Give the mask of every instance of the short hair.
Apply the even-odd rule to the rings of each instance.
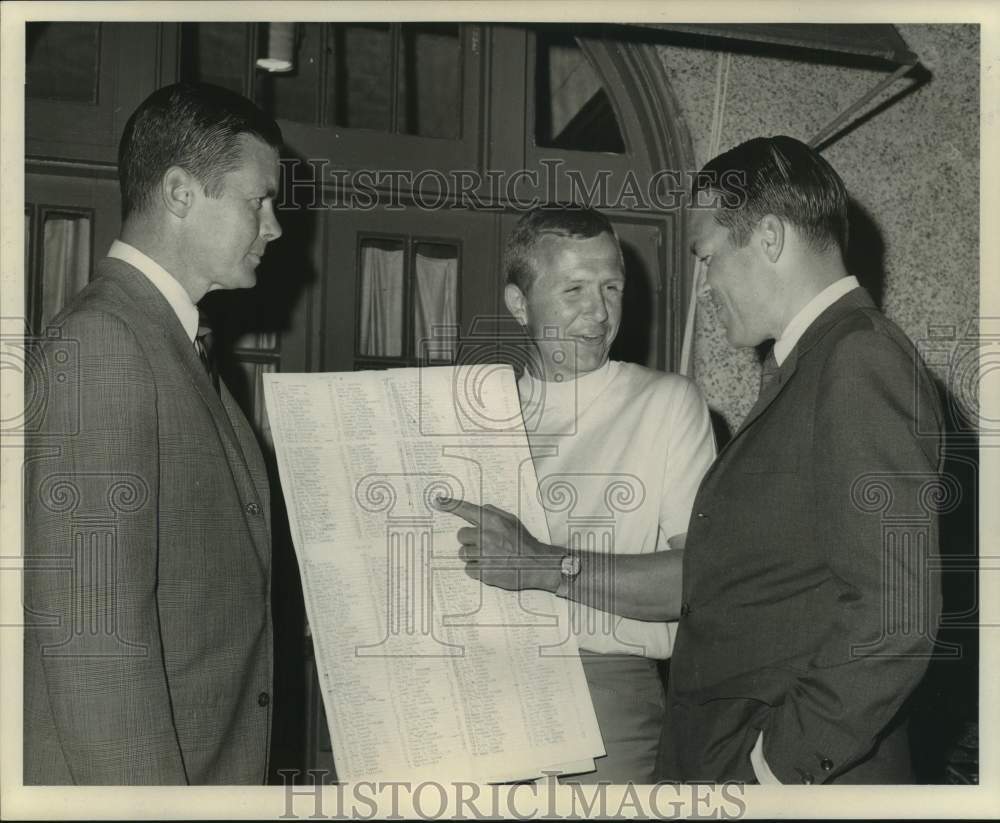
[[[721,196],[715,220],[730,230],[733,243],[739,247],[746,245],[754,229],[765,215],[773,214],[796,227],[816,250],[821,251],[837,246],[845,254],[848,241],[848,196],[843,181],[829,163],[814,150],[797,139],[785,136],[749,139],[708,162],[694,181],[693,192],[695,205],[702,190]]]
[[[245,97],[227,89],[209,84],[184,82],[161,88],[151,94],[128,119],[119,146],[118,159],[123,221],[133,213],[141,213],[151,205],[156,188],[169,168],[176,165],[190,172],[202,185],[207,195],[214,198],[221,195],[224,175],[238,167],[242,151],[239,135],[247,134],[259,139],[276,149],[281,147],[282,135],[274,119]]]
[[[618,249],[619,258],[622,259],[621,245],[616,231],[608,218],[597,210],[587,207],[568,205],[549,204],[537,207],[525,213],[518,221],[506,242],[504,256],[504,267],[507,283],[516,285],[526,295],[538,274],[535,266],[534,255],[536,246],[543,237],[550,236],[574,239],[588,239],[605,234],[611,235]]]

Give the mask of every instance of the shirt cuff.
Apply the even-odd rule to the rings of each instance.
[[[781,781],[776,777],[770,769],[764,758],[763,749],[763,731],[761,731],[758,737],[755,745],[750,755],[751,765],[758,783],[762,785],[781,785]]]

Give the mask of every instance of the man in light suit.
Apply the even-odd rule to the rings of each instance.
[[[847,193],[838,175],[816,152],[790,137],[751,140],[711,161],[698,179],[708,207],[692,212],[692,252],[707,264],[707,276],[731,345],[744,348],[774,339],[758,401],[702,480],[682,552],[616,556],[612,574],[597,574],[602,565],[587,553],[573,553],[580,563],[566,563],[566,550],[539,544],[511,514],[461,504],[459,512],[480,528],[459,530],[470,574],[496,586],[557,590],[567,568],[580,570],[559,590],[574,599],[597,599],[616,614],[647,619],[681,618],[669,676],[667,737],[674,744],[667,779],[775,783],[903,783],[912,781],[903,704],[923,675],[933,648],[940,606],[939,587],[929,572],[938,546],[934,497],[939,494],[940,408],[934,385],[907,337],[877,310],[842,262],[847,240]]]
[[[24,783],[32,784],[262,784],[267,772],[272,692],[272,633],[270,609],[270,512],[267,473],[254,435],[227,388],[214,374],[199,329],[197,302],[210,290],[253,287],[264,247],[281,234],[272,206],[278,183],[280,132],[273,120],[240,95],[208,85],[178,84],[155,91],[131,116],[118,149],[124,228],[90,283],[58,316],[36,362],[64,365],[30,371],[27,396],[45,397],[44,414],[26,448]]]

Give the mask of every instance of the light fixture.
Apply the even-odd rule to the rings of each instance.
[[[283,73],[292,71],[294,58],[295,23],[277,23],[273,22],[268,24],[267,48],[265,54],[257,58],[256,67],[271,73]]]

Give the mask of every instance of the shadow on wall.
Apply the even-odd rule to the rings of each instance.
[[[650,284],[654,282],[652,274],[646,270],[640,255],[628,243],[622,242],[622,247],[626,276],[626,286],[623,296],[622,315],[618,333],[610,353],[611,359],[656,367],[657,361],[657,352],[651,350],[654,329],[657,321],[655,314],[655,296]]]
[[[882,309],[884,296],[886,275],[884,267],[885,263],[885,245],[881,231],[871,215],[854,198],[850,198],[848,207],[849,213],[849,237],[845,263],[848,272],[854,275],[868,292],[877,306]]]
[[[978,784],[979,650],[979,595],[977,573],[979,558],[978,524],[979,518],[979,457],[978,410],[972,410],[947,386],[937,381],[945,409],[942,477],[958,490],[957,499],[945,503],[939,521],[943,606],[935,656],[924,679],[912,699],[911,745],[918,781],[923,783]],[[949,379],[953,385],[960,385],[954,374]]]
[[[976,573],[978,562],[978,514],[979,484],[977,411],[969,409],[945,383],[935,379],[945,411],[942,476],[960,491],[957,504],[942,513],[939,520],[939,545],[944,570],[940,577],[943,599],[943,617],[938,636],[938,648],[925,677],[911,700],[911,747],[918,783],[978,783],[978,675],[979,671],[978,596]],[[855,276],[882,310],[885,290],[885,243],[875,219],[852,197],[849,203],[850,236],[845,261],[848,271]],[[961,374],[951,374],[948,381],[956,386],[967,385]],[[927,82],[929,75],[919,74],[918,85]],[[913,93],[912,87],[902,94]]]

